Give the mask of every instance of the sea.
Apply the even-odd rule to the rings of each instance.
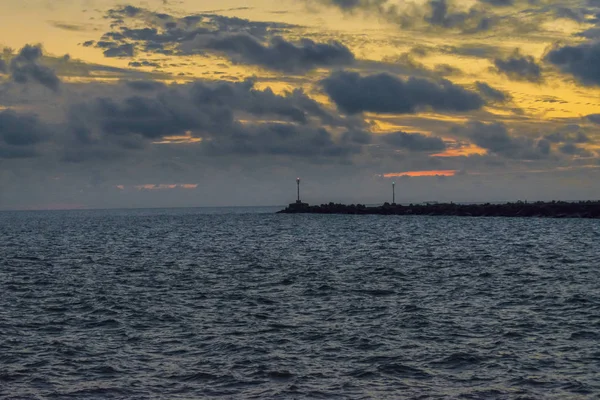
[[[275,214],[280,207],[258,208],[216,208],[0,212],[0,399],[600,399],[600,221],[582,219],[492,218],[413,216]]]

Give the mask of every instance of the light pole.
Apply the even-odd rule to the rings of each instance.
[[[393,195],[393,199],[392,204],[395,204],[395,182],[392,182]]]
[[[297,203],[300,203],[300,178],[298,177],[296,181],[297,181]]]

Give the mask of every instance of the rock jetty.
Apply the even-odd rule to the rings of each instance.
[[[488,203],[480,204],[434,203],[404,205],[385,203],[380,206],[367,206],[360,204],[354,204],[348,205],[331,203],[314,206],[298,201],[292,204],[277,213],[350,214],[403,215],[461,216],[484,217],[537,217],[560,218],[600,218],[600,201],[563,202],[565,201],[537,202],[530,203],[519,201],[513,203],[497,204]]]

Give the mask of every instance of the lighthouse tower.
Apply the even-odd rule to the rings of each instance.
[[[301,179],[299,177],[296,179],[297,189],[297,199],[295,203],[290,203],[288,209],[294,212],[300,212],[305,211],[309,208],[309,204],[307,203],[303,203],[300,198],[300,183]]]

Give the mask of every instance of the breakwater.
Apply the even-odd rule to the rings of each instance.
[[[380,206],[368,206],[360,204],[354,204],[348,205],[332,203],[317,205],[311,205],[300,202],[293,203],[277,213],[302,213],[325,214],[350,214],[401,215],[425,215],[491,217],[535,217],[558,218],[600,218],[600,201],[591,201],[569,202],[560,201],[542,202],[526,202],[518,201],[513,203],[494,204],[490,203],[480,204],[461,204],[451,203],[417,204],[402,205],[385,203]]]

